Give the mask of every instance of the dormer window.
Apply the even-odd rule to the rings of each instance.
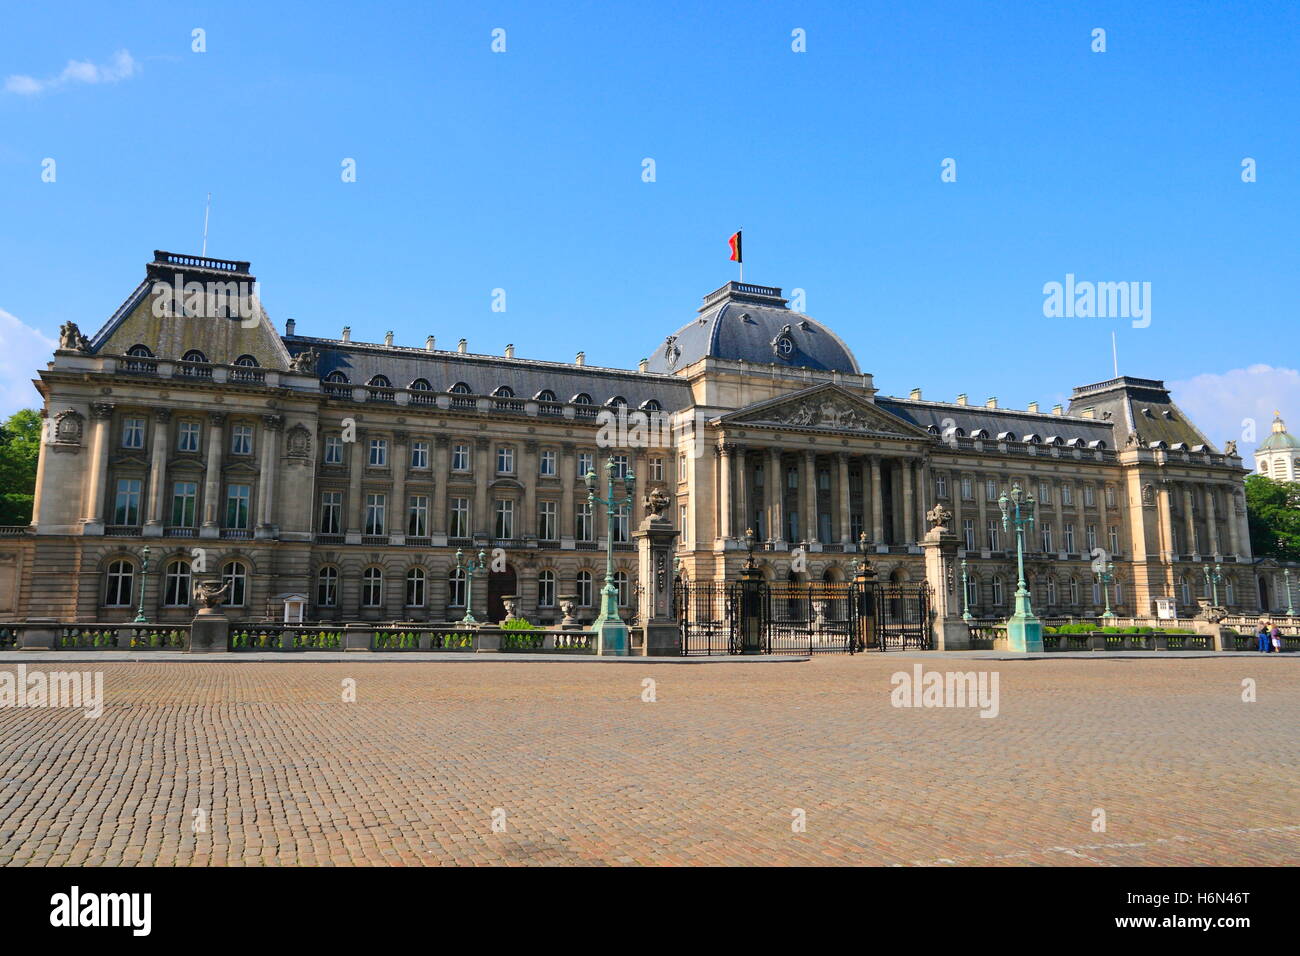
[[[465,382],[458,382],[451,386],[448,391],[453,394],[472,394],[470,387]]]
[[[182,361],[188,363],[206,364],[208,360],[205,354],[199,350],[189,350],[182,356]]]
[[[1041,437],[1034,433],[1024,436],[1023,441],[1027,444],[1036,445],[1041,444]]]
[[[238,357],[233,364],[239,367],[258,367],[258,362],[253,356],[245,354]]]
[[[385,376],[381,375],[377,375],[372,377],[368,383],[369,387],[384,388],[392,388],[390,380]]]
[[[411,382],[408,387],[412,390],[423,391],[431,391],[432,387],[428,380],[420,378]]]
[[[148,347],[142,344],[138,344],[131,347],[126,353],[128,357],[139,358],[154,358],[153,353]]]
[[[534,400],[541,402],[556,402],[557,400],[555,393],[549,389],[542,389],[534,396]]]
[[[338,370],[333,370],[325,377],[324,381],[333,384],[347,384],[349,380],[346,374]]]
[[[505,385],[499,386],[491,393],[493,397],[500,398],[512,398],[516,396],[513,389]]]
[[[621,396],[612,396],[607,402],[605,406],[612,408],[626,408],[628,404],[627,400]]]
[[[642,411],[653,412],[657,412],[662,410],[662,404],[653,398],[642,403],[640,407]]]
[[[573,396],[570,402],[575,405],[589,405],[593,404],[591,396],[586,393],[578,393],[577,395]]]

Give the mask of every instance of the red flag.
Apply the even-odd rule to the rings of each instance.
[[[738,231],[730,237],[728,241],[731,250],[730,261],[743,262],[742,253],[742,231]]]

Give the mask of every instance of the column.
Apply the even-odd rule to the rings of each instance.
[[[357,427],[354,441],[350,444],[348,452],[349,486],[347,505],[347,518],[345,526],[346,543],[360,543],[362,526],[362,482],[368,458],[367,453],[367,431]]]
[[[1229,537],[1229,546],[1234,559],[1240,555],[1239,529],[1236,512],[1236,504],[1232,487],[1228,486],[1226,490],[1225,501],[1226,512],[1225,519]],[[1237,600],[1241,601],[1240,595]]]
[[[916,483],[915,487],[916,507],[915,517],[916,539],[918,543],[928,531],[928,514],[931,495],[931,477],[929,459],[923,458],[916,461]]]
[[[1172,560],[1173,552],[1172,515],[1170,499],[1170,491],[1167,483],[1162,482],[1157,493],[1158,515],[1161,543],[1160,541],[1162,559],[1166,562]]]
[[[987,523],[987,494],[984,477],[977,473],[973,477],[973,493],[975,497],[977,514],[975,532],[975,539],[976,549],[981,551],[988,550]]]
[[[166,468],[171,412],[170,408],[157,408],[154,414],[153,444],[149,482],[146,521],[141,534],[147,537],[161,537],[163,532],[163,512],[165,497],[163,491],[166,478]]]
[[[259,479],[259,498],[258,513],[259,537],[271,537],[274,526],[275,486],[278,457],[279,437],[283,424],[283,417],[276,415],[263,416],[261,468]]]
[[[746,449],[742,446],[736,446],[733,465],[735,471],[736,493],[736,501],[735,510],[738,516],[738,523],[735,527],[736,535],[741,536],[753,526],[753,516],[750,512],[749,497],[749,470],[747,466]]]
[[[1185,553],[1197,554],[1199,550],[1196,539],[1192,489],[1190,485],[1183,485],[1183,502],[1186,536]]]
[[[769,477],[767,482],[769,525],[768,541],[774,543],[783,542],[784,530],[781,509],[781,496],[783,492],[784,477],[781,473],[781,451],[777,448],[769,448],[768,452],[769,458]]]
[[[473,522],[471,533],[475,538],[490,536],[491,530],[489,519],[488,487],[490,462],[489,440],[480,437],[476,440],[474,465],[475,495],[472,512]]]
[[[881,460],[879,455],[871,455],[870,461],[872,539],[873,543],[878,545],[884,542],[883,521],[883,512],[881,492]]]
[[[1095,546],[1101,548],[1110,556],[1109,531],[1109,519],[1106,501],[1106,481],[1098,482],[1098,517],[1099,523],[1097,539]]]
[[[636,479],[628,531],[630,541],[632,531],[639,528],[645,516],[645,496],[649,489],[649,472],[648,465],[642,451],[638,449],[631,454],[630,466]]]
[[[1207,542],[1208,554],[1215,556],[1220,556],[1220,548],[1217,524],[1217,510],[1215,502],[1215,485],[1207,485],[1204,490],[1206,509]]]
[[[957,535],[959,549],[965,549],[964,523],[965,517],[963,510],[963,501],[961,491],[962,474],[959,470],[949,471],[949,498],[953,515],[952,531]]]
[[[103,533],[109,446],[111,441],[111,423],[114,407],[111,403],[92,403],[90,410],[93,423],[92,448],[93,456],[88,475],[88,484],[83,511],[83,523],[99,526],[86,529],[90,533]]]
[[[387,516],[387,531],[390,537],[390,542],[397,544],[404,543],[407,524],[406,478],[409,461],[409,434],[404,431],[395,431],[393,435],[392,457],[390,463],[393,479],[392,497]]]
[[[849,454],[841,451],[838,455],[838,496],[839,530],[841,545],[847,548],[852,542],[850,515]]]
[[[536,493],[538,474],[538,441],[530,439],[524,442],[524,453],[520,467],[519,479],[524,486],[523,507],[524,512],[516,526],[516,537],[536,542],[538,522]]]
[[[899,464],[899,471],[902,483],[902,500],[900,529],[901,533],[901,543],[910,545],[916,541],[912,528],[914,499],[912,484],[912,459],[900,459]]]
[[[717,534],[720,545],[725,548],[727,541],[733,537],[732,497],[731,492],[733,446],[724,442],[717,445],[717,461],[719,469],[719,498],[715,509]]]
[[[799,490],[799,498],[802,505],[801,532],[803,540],[811,544],[818,540],[817,514],[817,503],[818,491],[816,477],[815,453],[810,448],[804,451],[803,472]]]
[[[434,437],[434,451],[432,465],[432,471],[434,483],[431,522],[431,530],[434,545],[442,546],[446,545],[447,513],[447,485],[450,472],[449,467],[449,441],[446,435],[439,435]]]
[[[225,412],[211,412],[208,417],[208,435],[207,458],[204,488],[204,518],[199,537],[219,537],[219,498],[221,483],[221,468],[222,450],[224,442],[223,429],[227,417]]]
[[[571,443],[563,443],[558,464],[562,490],[559,511],[559,532],[562,549],[571,549],[575,547],[574,489],[576,468],[575,444]]]

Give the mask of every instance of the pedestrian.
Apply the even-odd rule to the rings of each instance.
[[[1271,640],[1273,653],[1282,653],[1282,635],[1279,628],[1275,622],[1271,632]]]
[[[1267,623],[1261,620],[1257,634],[1257,650],[1262,653],[1269,653],[1269,633]]]

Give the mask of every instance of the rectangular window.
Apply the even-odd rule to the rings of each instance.
[[[1116,503],[1116,493],[1113,487],[1108,486],[1105,490],[1105,500],[1108,508],[1114,508]]]
[[[628,529],[629,525],[629,505],[623,505],[611,515],[611,529],[614,543],[625,543],[629,541]]]
[[[975,532],[973,519],[963,519],[963,528],[964,546],[967,551],[972,551],[976,549]]]
[[[122,442],[122,447],[130,449],[143,449],[145,438],[145,422],[143,418],[132,417],[123,419]]]
[[[799,515],[797,511],[790,511],[787,515],[787,521],[788,541],[793,542],[797,542],[800,540],[799,535]]]
[[[410,451],[410,467],[414,469],[426,469],[429,465],[429,446],[428,442],[422,441],[416,441],[411,444]]]
[[[687,463],[685,454],[679,454],[677,468],[678,466],[677,479],[678,482],[687,481]]]
[[[413,495],[409,502],[406,534],[416,537],[425,537],[428,533],[428,520],[429,498],[424,495]]]
[[[231,455],[251,455],[253,451],[253,426],[246,424],[234,424],[231,430]]]
[[[537,534],[538,538],[544,541],[551,541],[556,540],[557,517],[557,503],[553,501],[539,501],[538,506],[538,521]]]
[[[1072,485],[1064,484],[1061,489],[1061,499],[1063,504],[1069,506],[1073,504]]]
[[[366,495],[366,507],[364,533],[368,535],[385,535],[386,493],[372,493]]]
[[[584,452],[579,454],[577,458],[576,470],[578,479],[585,479],[586,475],[594,470],[594,458],[593,454]]]
[[[1065,546],[1065,550],[1070,553],[1076,553],[1075,540],[1075,526],[1072,524],[1066,524],[1064,528]]]
[[[1046,482],[1040,482],[1040,494],[1039,499],[1042,504],[1049,504],[1051,501],[1051,486]]]
[[[830,474],[828,470],[819,470],[818,475],[818,488],[822,491],[830,491]]]
[[[192,453],[200,451],[200,424],[196,422],[181,421],[178,428],[178,451]]]
[[[326,491],[321,493],[321,505],[320,534],[341,534],[341,516],[343,495],[342,491]]]
[[[242,530],[247,530],[249,526],[251,491],[251,485],[233,484],[227,487],[225,527],[229,529]]]
[[[469,446],[462,444],[453,445],[451,460],[451,470],[455,472],[468,472],[470,469],[469,458]]]
[[[470,535],[468,529],[469,515],[469,499],[464,497],[451,497],[450,502],[450,509],[449,536],[453,538],[466,538]]]
[[[1088,524],[1085,529],[1086,543],[1086,547],[1089,554],[1097,548],[1097,528],[1095,524]]]
[[[496,539],[513,539],[513,500],[499,499],[495,501],[494,512],[494,531]]]
[[[995,479],[988,479],[986,482],[986,501],[992,502],[996,502],[999,496],[998,485]]]
[[[579,506],[575,515],[575,538],[579,541],[589,542],[593,540],[593,534],[592,505],[584,500]]]
[[[1092,507],[1095,503],[1095,491],[1093,485],[1085,485],[1083,490],[1084,492],[1084,505],[1087,507]]]
[[[945,475],[941,474],[936,474],[935,479],[935,489],[936,497],[941,498],[946,498],[948,494],[947,485],[947,479]]]
[[[515,470],[514,447],[506,445],[504,446],[499,446],[497,452],[497,474],[513,474]]]
[[[679,528],[680,540],[684,545],[689,541],[688,512],[686,503],[679,505]]]
[[[140,503],[142,483],[140,479],[118,479],[116,485],[116,492],[114,514],[114,525],[136,525],[140,523]]]
[[[614,470],[613,475],[616,480],[621,480],[626,477],[628,470],[628,457],[625,455],[612,455],[611,458],[614,463]]]
[[[341,465],[343,462],[343,443],[340,435],[329,435],[325,437],[324,454],[324,464],[329,465]]]
[[[996,520],[992,519],[987,522],[986,532],[987,534],[987,546],[988,550],[995,551],[999,549],[998,545],[999,539],[999,528]]]
[[[173,486],[171,517],[171,526],[188,528],[195,526],[197,495],[197,482],[175,482]]]
[[[964,476],[961,480],[961,496],[963,500],[973,500],[973,479]]]
[[[383,467],[387,465],[387,459],[388,443],[387,439],[379,438],[375,438],[369,440],[369,455],[368,462],[371,467]]]
[[[794,490],[798,488],[798,470],[796,467],[787,468],[787,489]]]
[[[649,465],[649,472],[650,480],[660,482],[664,481],[664,460],[661,458],[651,458]],[[758,477],[757,483],[761,485],[761,477]],[[761,471],[758,473],[761,476]]]
[[[555,477],[557,474],[557,453],[553,450],[542,450],[539,460],[539,475],[543,477]]]
[[[1052,545],[1052,528],[1048,525],[1044,525],[1041,529],[1042,552],[1050,552],[1053,550]]]
[[[1110,552],[1112,555],[1119,553],[1119,530],[1117,526],[1111,526],[1109,530],[1109,536]]]

